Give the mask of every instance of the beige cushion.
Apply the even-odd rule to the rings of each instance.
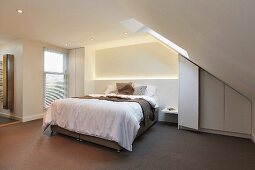
[[[132,83],[116,83],[117,90],[119,94],[129,95],[133,95],[134,91],[134,89],[132,85]]]

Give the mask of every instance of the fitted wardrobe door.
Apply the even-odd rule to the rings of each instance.
[[[75,49],[73,49],[68,51],[68,82],[67,80],[68,84],[68,96],[70,97],[74,97],[76,96],[75,89],[75,76],[76,78],[75,73]]]
[[[178,106],[179,113],[178,122],[179,126],[181,126],[193,129],[198,130],[199,120],[199,67],[189,61],[183,57],[179,56],[179,108]]]
[[[78,49],[73,49],[69,50],[68,55],[68,96],[71,97],[84,96],[84,56],[85,56],[84,52],[85,52],[84,48],[76,48]]]
[[[248,99],[237,92],[231,88],[229,86],[225,85],[225,131],[240,133],[247,134],[251,134],[251,111],[252,113],[251,107],[252,107],[251,103]]]
[[[76,96],[84,96],[84,63],[85,49],[83,48],[80,48],[76,49],[76,55],[75,59],[76,65],[75,70],[76,68],[75,73],[76,73],[75,80],[75,90],[76,88],[75,92]]]
[[[224,83],[202,69],[200,72],[200,128],[216,130],[224,130],[224,99],[225,101],[224,96],[225,96],[224,91]]]

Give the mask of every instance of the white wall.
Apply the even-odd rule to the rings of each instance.
[[[154,41],[152,42],[144,42],[137,44],[130,45],[130,42],[127,46],[122,44],[118,46],[111,46],[107,48],[101,48],[91,47],[85,48],[85,72],[84,85],[85,83],[84,92],[85,94],[98,93],[103,93],[107,85],[117,82],[123,82],[130,81],[139,83],[156,85],[158,89],[158,97],[160,100],[160,109],[167,107],[173,107],[178,109],[178,54],[158,42]],[[169,116],[160,113],[159,120],[170,120]],[[172,121],[176,121],[175,117],[171,118]]]
[[[29,117],[42,114],[43,112],[43,47],[40,46],[40,44],[31,41],[23,40],[23,45],[24,49],[23,54],[23,119],[27,119]]]
[[[111,48],[99,50],[96,51],[95,62],[95,75],[96,79],[115,78],[124,78],[122,77],[131,78],[147,78],[149,79],[153,77],[158,78],[162,78],[169,77],[174,78],[178,77],[178,56],[176,53],[157,42],[133,45]]]
[[[44,48],[46,48],[58,51],[65,53],[67,53],[67,51],[61,48],[46,44],[30,40],[23,40],[23,95],[23,119],[24,121],[36,118],[38,118],[42,117],[43,112],[43,108],[44,102],[43,103],[44,95],[43,91],[44,87],[43,85],[44,83],[43,73],[44,69]]]
[[[84,94],[84,57],[85,49],[83,48],[76,48],[78,49],[74,49],[68,50],[68,96],[70,97],[79,96],[83,96]]]
[[[47,48],[65,53],[67,53],[67,50],[46,44],[34,41],[22,39],[23,40],[17,40],[0,47],[0,55],[7,54],[5,53],[13,54],[15,58],[14,59],[14,113],[10,113],[24,121],[33,120],[31,119],[41,118],[43,113],[43,100],[44,96],[43,91],[43,67],[44,59],[43,61],[44,52],[44,48]]]
[[[23,66],[22,68],[23,58],[23,45],[21,40],[17,40],[6,44],[2,46],[0,46],[0,57],[3,58],[1,57],[5,54],[13,54],[14,56],[14,109],[13,113],[9,113],[12,115],[16,117],[17,118],[22,119],[23,113],[23,85],[22,80],[23,76],[22,72]]]

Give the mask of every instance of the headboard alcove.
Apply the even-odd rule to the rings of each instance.
[[[159,103],[160,109],[161,110],[166,107],[173,107],[177,109],[178,109],[178,96],[179,92],[178,85],[179,87],[178,80],[179,79],[137,79],[133,80],[132,79],[128,80],[94,80],[94,87],[95,93],[102,94],[105,90],[108,84],[114,84],[117,82],[132,82],[140,84],[148,85],[152,85],[156,87],[157,89],[157,95]],[[159,120],[162,121],[166,119],[165,115],[164,114],[160,112],[159,115]]]

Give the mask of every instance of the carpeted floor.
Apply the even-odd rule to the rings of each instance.
[[[164,169],[190,169],[203,170],[210,169],[214,170],[229,169],[233,170],[238,169],[250,170],[255,170],[255,144],[249,140],[245,139],[202,133],[195,133],[187,131],[179,130],[174,126],[164,123],[158,123],[142,136],[135,141],[133,147],[133,152],[123,151],[119,154],[113,150],[93,144],[85,142],[79,142],[74,139],[60,135],[55,135],[51,137],[42,134],[41,128],[42,120],[39,120],[30,122],[7,126],[0,128],[0,170],[8,169],[12,170],[17,169],[33,170],[46,169],[76,169],[108,169],[110,170],[119,169],[123,170],[128,169],[153,169],[157,170]]]
[[[17,120],[16,120],[9,118],[5,117],[0,114],[0,126],[2,126],[6,124],[9,124],[14,123],[19,121]]]

